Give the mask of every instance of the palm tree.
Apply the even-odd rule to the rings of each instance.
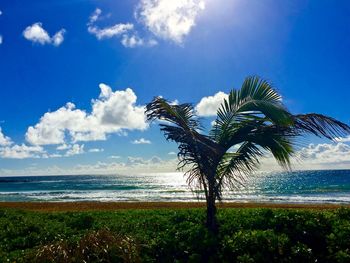
[[[288,170],[291,168],[290,160],[295,152],[295,138],[308,134],[327,138],[332,140],[336,137],[350,134],[350,127],[345,124],[330,117],[315,113],[294,115],[283,105],[281,96],[276,92],[268,82],[257,77],[247,77],[239,90],[232,90],[227,98],[223,102],[217,112],[217,116],[214,124],[208,135],[203,134],[203,129],[192,105],[188,104],[173,105],[163,98],[157,97],[146,106],[146,115],[149,122],[156,119],[161,120],[159,125],[167,140],[173,141],[178,144],[178,169],[186,170],[187,181],[192,189],[199,189],[204,192],[206,200],[207,214],[206,224],[209,230],[215,233],[218,228],[216,217],[216,200],[221,201],[224,187],[233,189],[244,182],[244,178],[257,169],[259,165],[259,159],[265,152],[271,152],[279,165]]]

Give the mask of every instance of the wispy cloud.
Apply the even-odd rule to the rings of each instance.
[[[102,28],[101,28],[95,24],[101,19],[102,10],[98,8],[92,13],[89,19],[88,25],[88,32],[96,36],[96,38],[100,40],[115,37],[120,37],[122,45],[129,48],[132,48],[140,46],[148,46],[148,47],[156,45],[157,43],[156,41],[151,39],[149,40],[144,39],[138,36],[138,33],[134,29],[134,23],[118,23],[114,25]]]
[[[120,156],[112,155],[107,158],[111,159],[119,159],[122,157]]]
[[[88,152],[93,153],[105,152],[104,151],[104,149],[100,148],[92,148],[88,150]]]
[[[26,28],[23,32],[23,36],[28,40],[33,42],[34,43],[38,43],[42,45],[49,44],[53,44],[51,45],[57,46],[61,45],[64,40],[64,35],[66,31],[65,29],[62,29],[57,32],[51,37],[50,36],[47,31],[43,28],[42,23],[38,22],[37,22]]]
[[[132,140],[132,144],[151,144],[151,141],[144,138],[139,138],[141,139],[137,139],[133,141]]]
[[[100,16],[102,13],[101,9],[97,8],[91,15],[89,19],[88,26],[88,32],[96,36],[98,39],[111,38],[115,36],[119,36],[125,33],[134,28],[133,24],[129,23],[119,23],[109,27],[101,28],[95,25],[95,21],[96,23],[100,18]]]
[[[0,33],[0,46],[3,42],[3,37]],[[0,17],[2,15],[2,11],[0,9]]]

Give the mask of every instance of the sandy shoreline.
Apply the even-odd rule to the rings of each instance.
[[[200,208],[204,208],[206,203],[200,202],[0,202],[0,208],[24,209],[25,210],[49,212],[50,211],[108,211],[124,209],[177,209]],[[218,207],[223,208],[272,208],[295,209],[334,209],[342,207],[350,207],[350,204],[345,205],[327,204],[297,204],[263,203],[240,203],[227,202],[218,204]]]

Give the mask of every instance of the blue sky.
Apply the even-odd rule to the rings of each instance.
[[[238,88],[247,75],[258,75],[269,80],[281,93],[288,108],[295,113],[317,112],[329,115],[349,124],[349,112],[348,108],[350,81],[348,77],[350,68],[350,4],[347,0],[334,2],[326,0],[303,1],[241,0],[137,0],[131,1],[39,0],[33,1],[16,0],[0,2],[0,84],[1,92],[0,115],[0,175],[62,173],[98,173],[126,171],[173,171],[175,166],[174,155],[169,153],[176,152],[176,145],[165,141],[157,126],[147,124],[142,113],[144,105],[159,94],[173,101],[193,102],[208,126],[218,104],[232,88]],[[297,166],[303,168],[349,168],[350,156],[349,138],[343,138],[334,143],[310,138],[301,151],[306,155],[304,164]]]

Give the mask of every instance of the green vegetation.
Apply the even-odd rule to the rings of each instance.
[[[208,231],[204,224],[206,213],[204,209],[154,210],[120,210],[112,212],[57,212],[51,213],[22,211],[7,209],[0,209],[0,262],[34,262],[104,262],[350,262],[350,209],[344,208],[336,210],[256,209],[247,208],[243,209],[218,209],[219,233],[215,235]]]
[[[309,134],[332,139],[350,134],[350,127],[345,124],[330,117],[315,113],[293,115],[283,104],[281,95],[266,81],[256,77],[247,77],[243,83],[240,89],[231,91],[228,98],[224,100],[218,110],[215,122],[208,135],[204,135],[202,125],[192,105],[187,103],[178,105],[172,104],[161,97],[157,97],[147,105],[146,110],[147,119],[167,121],[160,123],[161,131],[163,131],[167,140],[173,141],[178,144],[179,169],[186,168],[187,181],[192,187],[204,190],[207,206],[207,215],[206,224],[211,233],[217,233],[218,229],[216,217],[216,200],[222,200],[222,190],[227,187],[234,190],[237,185],[242,184],[243,178],[256,170],[259,164],[259,158],[269,151],[279,164],[286,169],[290,169],[290,159],[295,152],[296,138]]]

